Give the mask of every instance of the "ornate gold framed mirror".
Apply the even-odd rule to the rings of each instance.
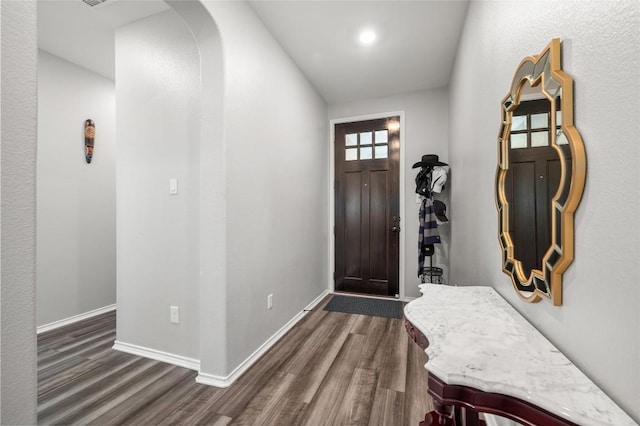
[[[549,298],[556,307],[562,304],[562,275],[574,258],[574,213],[582,196],[586,175],[586,156],[582,139],[574,126],[573,107],[573,79],[561,70],[559,39],[553,39],[539,55],[524,58],[515,73],[509,92],[502,102],[502,123],[498,140],[498,165],[496,177],[496,199],[499,216],[499,239],[502,249],[502,270],[510,276],[518,295],[527,302],[537,302],[543,297]]]

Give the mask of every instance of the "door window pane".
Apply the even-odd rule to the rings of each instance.
[[[374,142],[372,141],[373,133],[374,132],[363,132],[361,133],[360,134],[360,144],[363,145],[370,145]]]
[[[357,146],[358,140],[357,135],[358,137],[357,133],[353,133],[355,134],[346,134],[345,145],[348,146]]]
[[[562,125],[562,111],[557,111],[556,114],[556,126],[559,127]]]
[[[357,160],[357,148],[347,148],[345,152],[345,160],[348,161],[352,161]]]
[[[531,128],[533,129],[548,128],[549,126],[548,114],[546,113],[541,113],[539,114],[532,114],[531,117]]]
[[[365,160],[372,159],[372,147],[361,147],[360,150],[360,160]]]
[[[525,130],[527,129],[527,124],[526,115],[524,116],[514,116],[512,119],[511,129],[512,131]]]
[[[527,135],[525,134],[512,134],[510,137],[510,145],[511,149],[515,149],[526,148],[527,146]]]
[[[387,158],[388,156],[388,145],[383,145],[379,146],[375,146],[375,157],[376,159]]]
[[[375,134],[375,143],[378,144],[383,144],[388,142],[388,131],[386,130],[382,130],[380,131],[376,131]]]
[[[549,136],[548,131],[542,131],[538,132],[532,132],[531,135],[531,146],[533,147],[537,147],[548,146],[549,144]]]

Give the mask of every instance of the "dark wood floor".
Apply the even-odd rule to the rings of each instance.
[[[197,372],[111,350],[115,337],[115,313],[110,313],[43,334],[38,336],[38,424],[219,425],[417,425],[432,408],[426,390],[425,353],[408,339],[401,320],[322,311],[328,297],[301,321],[229,388],[222,389],[194,383]]]

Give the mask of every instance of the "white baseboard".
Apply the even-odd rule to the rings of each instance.
[[[220,388],[226,388],[230,386],[237,378],[232,378],[231,375],[225,377],[204,373],[200,371],[198,375],[195,380],[197,383]]]
[[[117,341],[114,344],[113,349],[139,356],[144,357],[198,371],[196,382],[202,384],[223,388],[228,387],[232,384],[293,327],[314,307],[328,295],[330,291],[326,290],[321,294],[295,316],[273,335],[227,376],[218,376],[200,371],[200,361],[195,359],[184,357],[128,343]]]
[[[128,343],[122,342],[116,340],[114,343],[113,349],[123,352],[163,362],[178,366],[197,371],[200,369],[200,361],[195,359],[173,354]]]
[[[65,326],[106,313],[112,311],[116,309],[116,305],[114,304],[100,308],[81,314],[80,314],[37,327],[37,334],[43,333],[49,331]]]
[[[206,373],[200,372],[196,378],[196,382],[207,385],[225,388],[232,384],[245,372],[281,338],[306,315],[308,311],[312,309],[329,294],[329,290],[327,289],[315,299],[266,341],[244,361],[237,367],[226,377],[218,376]]]

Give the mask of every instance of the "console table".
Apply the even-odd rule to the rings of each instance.
[[[427,414],[421,425],[482,425],[477,412],[493,414],[509,418],[524,425],[601,425],[624,426],[637,424],[567,358],[518,313],[492,287],[455,287],[443,285],[425,284],[419,286],[423,296],[408,303],[404,308],[405,326],[412,339],[426,351],[428,360],[425,366],[429,373],[428,390],[434,401],[435,410]]]

